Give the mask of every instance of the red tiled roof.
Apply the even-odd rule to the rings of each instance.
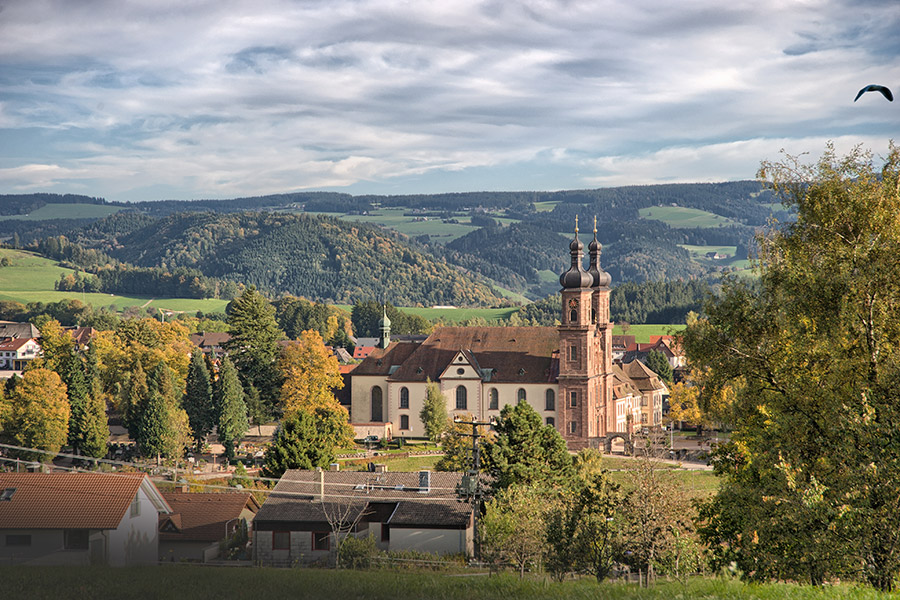
[[[0,351],[15,351],[26,345],[29,341],[33,341],[33,338],[7,338],[0,340]]]
[[[260,505],[250,493],[244,492],[212,493],[164,493],[163,496],[173,511],[172,515],[161,516],[160,521],[161,526],[170,519],[179,532],[160,531],[160,540],[218,541],[226,537],[225,526],[231,530],[245,508],[255,513]]]
[[[0,501],[0,529],[115,529],[121,521],[147,475],[88,473],[0,473],[0,489],[16,488],[9,501]]]

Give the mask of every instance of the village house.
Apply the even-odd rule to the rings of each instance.
[[[601,247],[595,236],[589,245],[590,269],[583,269],[583,243],[575,236],[570,245],[571,266],[561,276],[562,313],[559,327],[439,327],[423,341],[391,339],[389,318],[384,317],[379,342],[349,375],[351,421],[354,425],[392,423],[394,436],[424,437],[424,427],[419,418],[429,380],[438,384],[445,397],[450,417],[471,414],[483,422],[497,416],[505,405],[526,401],[541,415],[545,424],[555,427],[573,449],[589,446],[608,446],[614,438],[627,438],[645,428],[661,426],[661,397],[668,391],[658,378],[646,378],[640,369],[613,368],[613,325],[609,319],[610,276],[600,267]]]
[[[0,563],[30,565],[99,565],[124,566],[156,563],[158,558],[158,515],[171,513],[171,509],[150,478],[143,474],[67,473],[0,473]]]
[[[208,562],[220,556],[219,542],[232,535],[243,522],[249,529],[261,505],[249,492],[195,493],[178,491],[162,493],[172,512],[159,516],[159,560],[167,562]]]
[[[410,550],[439,554],[471,554],[473,550],[473,526],[471,505],[457,501],[457,490],[463,474],[446,472],[372,472],[289,470],[282,477],[255,517],[253,531],[253,550],[255,563],[264,566],[293,566],[303,564],[332,562],[338,539],[346,535],[361,537],[372,536],[380,550]]]

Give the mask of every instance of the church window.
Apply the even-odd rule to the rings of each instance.
[[[467,410],[467,390],[465,386],[458,386],[456,389],[456,410]]]
[[[497,410],[499,407],[499,394],[497,388],[492,388],[489,393],[489,405],[488,410]]]
[[[578,403],[577,396],[577,392],[575,391],[571,391],[570,394],[570,407],[574,408],[577,407]]]
[[[400,388],[400,392],[399,409],[409,409],[409,390],[405,387]]]
[[[546,420],[546,425],[550,426],[555,427],[555,421],[554,417],[547,417]]]
[[[371,393],[371,422],[383,422],[383,394],[380,386],[373,386]]]
[[[578,357],[578,349],[577,345],[572,344],[574,345],[569,346],[569,360],[572,361],[576,361]]]
[[[400,416],[400,429],[403,430],[408,430],[409,428],[409,415],[404,414]]]
[[[524,388],[519,388],[517,392],[517,402],[521,403],[526,401],[526,392]]]
[[[545,410],[550,411],[555,410],[555,393],[553,389],[547,389],[545,396]]]
[[[576,434],[577,432],[577,422],[575,421],[570,421],[569,424],[569,433],[572,434]]]

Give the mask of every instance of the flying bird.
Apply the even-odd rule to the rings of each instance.
[[[854,100],[854,102],[858,100],[864,93],[869,92],[875,91],[879,92],[889,101],[893,102],[893,96],[891,90],[885,86],[875,84],[871,84],[864,87],[859,91]]]

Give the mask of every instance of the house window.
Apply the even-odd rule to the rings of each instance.
[[[69,550],[87,550],[89,547],[89,531],[86,529],[68,529],[64,531],[64,549]]]
[[[555,392],[551,389],[547,389],[545,396],[545,410],[550,411],[555,410]]]
[[[409,409],[409,389],[403,386],[400,390],[400,394],[399,409]]]
[[[489,393],[489,403],[488,410],[497,410],[499,407],[499,394],[497,388],[492,388]]]
[[[31,546],[31,535],[23,534],[6,534],[5,545],[8,546],[16,546],[20,547]]]
[[[390,542],[390,527],[387,523],[383,523],[381,527],[381,542]]]
[[[130,506],[130,517],[134,518],[135,517],[139,517],[141,513],[140,499],[139,496],[135,496]]]
[[[517,392],[517,402],[521,403],[526,401],[526,392],[524,388],[519,388]]]
[[[572,434],[576,434],[577,432],[577,422],[575,421],[570,421],[569,424],[569,433]]]
[[[400,429],[403,430],[408,430],[409,428],[409,415],[404,414],[400,416]]]
[[[571,391],[570,394],[570,407],[573,408],[577,407],[578,403],[577,396],[577,391]]]
[[[379,422],[383,421],[383,399],[382,390],[380,386],[373,386],[371,394],[371,422]]]
[[[577,347],[576,345],[572,345],[570,346],[569,347],[569,360],[572,361],[576,361],[578,352],[577,351]]]
[[[315,551],[326,551],[330,550],[330,532],[312,532],[312,549]]]
[[[290,531],[273,531],[272,538],[272,550],[289,550],[290,546]]]
[[[463,386],[457,386],[456,391],[456,410],[467,410],[467,389]]]
[[[546,420],[546,425],[550,426],[555,427],[555,419],[552,417],[547,417]]]

